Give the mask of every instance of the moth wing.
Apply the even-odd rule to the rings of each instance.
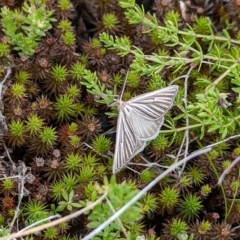
[[[178,90],[178,86],[174,85],[168,87],[148,93],[140,95],[129,100],[126,104],[129,108],[141,117],[151,121],[159,119],[161,119],[172,106],[176,95]]]
[[[134,131],[132,119],[127,116],[129,115],[124,112],[125,111],[120,111],[117,123],[117,132],[115,148],[113,167],[113,174],[114,174],[120,170],[124,166],[136,155],[143,150],[146,144],[145,141],[141,141],[136,135]]]
[[[149,141],[157,137],[160,131],[162,125],[164,121],[164,116],[163,116],[160,118],[159,118],[152,120],[147,119],[141,115],[137,114],[134,110],[131,115],[132,121],[134,124],[134,131],[137,138],[138,139],[141,141]]]
[[[146,141],[152,140],[158,135],[164,120],[164,116],[168,110],[172,107],[174,99],[176,95],[178,90],[178,86],[173,85],[166,88],[158,90],[148,93],[140,95],[126,102],[120,109],[117,125],[117,130],[116,143],[113,166],[113,173],[118,172],[124,166],[136,155],[143,150],[146,145]]]

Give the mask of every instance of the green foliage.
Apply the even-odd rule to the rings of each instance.
[[[8,44],[4,43],[0,43],[0,57],[7,56],[10,52],[10,48]]]
[[[1,11],[3,30],[7,37],[7,43],[0,43],[0,56],[9,55],[11,46],[20,56],[34,54],[34,58],[14,58],[14,81],[6,90],[5,106],[6,117],[11,116],[14,109],[26,110],[23,115],[8,119],[8,132],[5,140],[14,151],[21,150],[19,157],[29,149],[30,153],[23,157],[32,173],[36,175],[36,181],[28,188],[33,189],[41,184],[46,184],[49,190],[46,202],[54,201],[48,212],[43,198],[43,203],[27,201],[20,215],[27,226],[52,214],[60,212],[65,215],[98,200],[99,194],[95,181],[101,182],[103,177],[111,172],[111,160],[104,161],[114,151],[111,140],[113,136],[105,127],[105,122],[115,128],[115,119],[103,119],[107,106],[111,108],[111,117],[116,115],[115,93],[121,93],[126,101],[139,94],[157,90],[170,84],[180,85],[174,105],[165,118],[161,132],[146,148],[144,155],[170,167],[175,161],[196,150],[238,133],[240,122],[240,75],[239,58],[240,33],[233,39],[235,29],[228,30],[212,29],[214,24],[205,17],[194,18],[194,23],[182,22],[183,12],[168,11],[159,18],[144,11],[143,7],[130,0],[121,0],[111,8],[105,8],[112,1],[100,1],[96,6],[97,32],[95,36],[102,32],[97,40],[96,36],[90,41],[81,42],[82,35],[77,37],[78,42],[76,50],[76,37],[73,31],[76,6],[68,0],[55,1],[54,5],[59,22],[49,35],[38,45],[47,30],[51,28],[52,2],[48,1],[32,0],[23,2],[23,7],[13,11],[3,7]],[[232,161],[225,159],[231,155],[233,159],[240,155],[240,150],[231,141],[229,145],[219,145],[211,152],[191,163],[178,175],[180,169],[164,178],[154,189],[107,227],[95,239],[138,239],[142,233],[150,235],[144,227],[143,217],[158,217],[161,234],[164,239],[203,239],[212,227],[208,221],[198,222],[204,201],[208,197],[212,199],[212,186],[223,170],[228,168]],[[138,191],[155,178],[158,172],[148,168],[139,174],[118,173],[118,185],[113,178],[110,183],[105,181],[104,189],[108,192],[108,196],[82,219],[85,228],[95,229],[136,195]],[[239,214],[233,207],[233,203],[239,192],[238,171],[231,169],[221,187],[225,209],[219,209],[221,214],[226,216],[224,220],[234,224]],[[102,123],[102,131],[108,131],[103,135],[93,134],[91,138],[82,129],[81,123],[86,123],[89,116],[94,116],[94,128]],[[46,239],[72,239],[68,236],[59,236],[66,230],[63,225],[62,233],[60,228],[49,228],[41,235]],[[27,156],[45,155],[46,159],[43,167],[36,166]],[[6,179],[1,182],[2,195],[7,194],[16,188]],[[14,216],[14,208],[2,213],[5,219],[0,219],[0,224]],[[103,69],[110,78],[109,83],[100,80],[99,74]],[[63,56],[58,48],[59,43],[72,51]],[[52,156],[52,151],[55,144],[61,151],[60,157]],[[194,221],[193,228],[199,235],[193,237],[191,229],[186,224]],[[128,75],[125,88],[122,90],[124,75]],[[120,4],[125,11],[113,12]],[[133,176],[138,178],[136,186],[130,180]],[[198,195],[191,193],[194,187],[197,187]],[[3,79],[5,70],[2,66],[0,72]],[[85,53],[78,56],[79,49]],[[176,214],[183,219],[173,218]],[[144,237],[153,240],[155,236]],[[36,195],[32,191],[29,198]],[[100,11],[104,12],[103,16],[98,15]],[[143,169],[136,166],[138,171]],[[37,73],[36,82],[34,72]],[[18,158],[14,158],[15,164]]]
[[[110,150],[111,144],[111,140],[103,135],[98,135],[100,136],[97,136],[94,140],[92,144],[94,149],[100,154],[105,154]]]
[[[67,46],[72,46],[75,42],[76,41],[75,36],[71,31],[66,31],[63,35],[62,37],[63,39],[64,44]]]
[[[14,190],[15,186],[13,179],[9,178],[4,178],[6,179],[1,180],[1,187],[3,192],[9,192],[13,190]],[[1,222],[0,224],[1,226]]]
[[[9,122],[8,129],[9,127],[8,136],[7,134],[8,141],[11,147],[17,147],[21,146],[26,142],[25,135],[26,130],[23,122],[19,120],[15,121],[13,120],[10,124]]]
[[[186,171],[190,178],[191,178],[194,185],[198,186],[202,183],[203,183],[205,177],[206,177],[204,173],[196,166],[192,166],[188,167],[187,171]]]
[[[73,235],[73,237],[69,235],[64,235],[62,236],[57,239],[62,240],[79,240],[78,237],[74,237]]]
[[[114,28],[118,22],[118,20],[117,16],[113,13],[107,13],[109,14],[104,14],[102,17],[102,23],[104,27],[105,30],[108,31],[112,29],[114,29]]]
[[[75,153],[77,154],[72,153],[68,153],[65,159],[64,167],[67,171],[72,172],[76,172],[78,169],[82,161],[82,158],[79,154]]]
[[[61,65],[57,64],[53,66],[50,73],[51,75],[50,79],[45,81],[45,89],[51,94],[57,95],[58,94],[63,92],[64,88],[64,84],[66,83],[68,75],[68,70],[64,64],[63,66]]]
[[[64,211],[62,210],[66,209],[71,212],[73,209],[74,208],[79,208],[83,206],[80,203],[76,202],[74,202],[74,193],[73,189],[69,194],[67,191],[63,190],[62,191],[62,196],[64,200],[59,202],[58,204],[59,204],[57,208],[57,211]]]
[[[172,238],[174,237],[176,238],[182,235],[183,234],[185,235],[187,232],[187,224],[183,221],[179,219],[171,219],[173,220],[169,223],[170,227],[169,225],[170,230],[169,228],[169,233]]]
[[[65,32],[71,30],[71,22],[69,20],[63,19],[65,20],[61,20],[58,25],[58,28],[63,32]]]
[[[164,135],[160,134],[159,136],[154,139],[151,143],[152,148],[156,151],[160,151],[164,150],[167,146],[168,148],[169,143],[167,138]]]
[[[64,189],[67,191],[69,191],[75,188],[76,187],[78,182],[77,183],[77,178],[74,174],[73,176],[73,173],[69,173],[65,174],[62,178],[62,181],[64,185]]]
[[[129,86],[131,88],[137,89],[139,87],[140,81],[140,77],[138,73],[136,72],[130,72],[128,73],[127,86]]]
[[[48,215],[48,213],[46,205],[39,202],[30,200],[23,206],[22,212],[22,216],[24,216],[27,220],[31,219],[28,222],[28,224],[32,224],[30,223],[36,221],[46,218]]]
[[[147,214],[150,214],[157,211],[158,206],[157,197],[150,193],[149,193],[143,197],[141,201],[142,205],[142,211]]]
[[[79,97],[80,93],[80,89],[75,85],[71,85],[67,88],[66,93],[67,95],[73,99],[77,99]]]
[[[76,105],[71,97],[66,94],[62,95],[56,99],[55,105],[54,103],[55,115],[56,117],[59,122],[68,121],[70,121],[71,118],[75,116],[76,112]]]
[[[71,6],[71,2],[68,0],[59,0],[58,3],[57,7],[58,6],[62,11],[65,11],[70,10]]]
[[[199,216],[200,212],[203,210],[203,206],[201,202],[200,197],[197,196],[193,194],[187,194],[179,203],[178,210],[181,216],[189,222],[190,221],[195,218]]]
[[[98,160],[95,155],[89,154],[84,156],[82,161],[84,166],[94,166],[98,165],[97,162]]]
[[[159,25],[156,16],[148,14],[146,16],[143,8],[132,2],[122,0],[119,5],[126,7],[125,14],[130,24],[142,24],[146,29],[146,35],[154,35],[156,39],[160,39],[166,48],[178,47],[178,51],[173,54],[161,51],[159,54],[146,55],[139,49],[131,44],[130,40],[126,37],[118,37],[109,35],[105,32],[100,34],[100,39],[104,44],[107,49],[117,51],[118,55],[123,57],[131,53],[134,57],[131,66],[131,73],[141,76],[146,75],[154,76],[162,71],[166,68],[172,68],[175,74],[179,73],[189,64],[193,64],[197,66],[197,72],[199,72],[203,65],[208,61],[211,71],[216,71],[219,78],[214,82],[206,78],[201,78],[197,76],[193,87],[197,92],[196,98],[188,101],[187,109],[184,109],[181,102],[177,105],[182,112],[174,118],[174,121],[185,119],[187,115],[191,123],[187,127],[201,132],[200,137],[202,138],[208,134],[214,133],[218,133],[222,139],[229,135],[233,135],[240,123],[239,121],[240,117],[237,111],[232,112],[227,109],[231,104],[226,107],[222,107],[219,103],[226,100],[227,93],[222,92],[222,86],[229,90],[229,79],[239,87],[239,69],[238,60],[240,55],[238,50],[234,44],[240,41],[230,39],[228,32],[224,31],[222,36],[215,36],[212,27],[211,23],[207,18],[201,17],[197,19],[193,27],[189,25],[184,29],[179,30],[180,17],[178,13],[171,11],[166,14],[165,18],[164,25]],[[92,75],[91,80],[89,73],[85,72],[85,79],[82,83],[87,86],[88,91],[104,99],[99,101],[108,105],[111,101],[104,94],[110,95],[111,93],[107,94],[105,86],[98,82],[97,78]],[[230,87],[232,91],[239,91],[232,84]],[[133,80],[129,77],[127,84]],[[149,90],[154,88],[149,86]]]
[[[26,123],[26,129],[30,136],[35,136],[42,130],[44,122],[40,117],[35,114],[33,115],[28,116]]]
[[[95,172],[94,168],[90,166],[84,166],[82,167],[81,167],[79,172],[80,172],[78,176],[78,182],[82,184],[83,183],[88,183],[94,180],[96,172],[95,174]]]
[[[12,84],[11,89],[11,93],[14,98],[20,101],[21,100],[24,98],[26,90],[23,84],[15,83],[16,84]]]
[[[30,77],[29,73],[27,71],[21,70],[17,72],[16,72],[15,76],[14,76],[16,80],[16,82],[20,84],[24,84],[28,82]]]
[[[57,138],[55,129],[51,127],[44,127],[41,133],[40,134],[40,138],[43,144],[45,144],[47,146],[52,146],[54,143],[56,139]]]
[[[105,182],[109,189],[108,197],[108,201],[97,205],[94,209],[88,216],[89,223],[88,226],[90,228],[96,228],[108,218],[116,211],[126,204],[127,202],[135,196],[138,191],[134,186],[125,182],[120,183],[122,184],[117,184],[113,177],[109,183]],[[141,204],[138,202],[133,205],[124,213],[120,217],[121,222],[127,231],[141,233],[141,223],[139,226],[139,222],[143,217],[141,209]],[[121,225],[117,222],[113,222],[101,232],[97,235],[100,236],[93,239],[116,239],[120,237]]]
[[[82,80],[82,79],[84,75],[84,70],[86,67],[85,65],[80,62],[75,62],[77,63],[74,63],[71,67],[69,71],[70,75],[74,80],[78,81]]]
[[[206,196],[207,196],[212,192],[212,188],[208,185],[210,184],[206,184],[202,186],[201,189],[201,195]]]
[[[169,213],[173,212],[174,208],[175,208],[179,201],[179,193],[176,189],[168,187],[164,188],[166,189],[163,189],[159,196],[160,207],[161,209],[159,210],[163,213],[165,212]]]
[[[91,201],[95,201],[97,198],[97,193],[95,187],[91,181],[85,188],[84,191],[84,193],[87,199],[89,199]]]
[[[1,227],[0,236],[1,237],[3,237],[9,235],[9,230],[6,228]]]
[[[89,93],[93,94],[94,95],[100,96],[102,99],[96,99],[97,102],[105,104],[109,104],[113,102],[114,98],[114,95],[112,91],[108,90],[105,89],[105,85],[100,83],[96,74],[96,72],[94,73],[88,70],[84,70],[84,77],[85,81],[81,81],[81,84],[85,85]]]
[[[56,181],[56,182],[51,184],[49,189],[50,191],[50,195],[54,200],[59,201],[61,198],[62,200],[62,190],[64,189],[65,183],[64,183],[60,181]]]
[[[45,32],[52,28],[51,23],[56,20],[52,16],[54,11],[48,11],[44,2],[40,0],[30,0],[29,2],[25,1],[21,9],[17,10],[11,10],[4,6],[1,10],[0,16],[3,18],[1,19],[3,30],[9,42],[17,52],[21,55],[33,55],[36,46],[43,36],[45,36]]]
[[[5,220],[3,216],[2,215],[1,213],[0,215],[0,226],[3,226],[5,222]]]
[[[149,183],[150,182],[156,177],[156,173],[152,170],[151,169],[147,169],[143,171],[142,171],[140,175],[141,182],[145,184]]]
[[[54,227],[51,227],[47,228],[44,232],[44,239],[48,240],[52,240],[56,239],[56,238],[58,234],[58,232],[56,228]]]

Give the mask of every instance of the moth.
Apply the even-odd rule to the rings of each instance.
[[[119,114],[117,122],[116,143],[114,156],[113,169],[113,174],[117,173],[129,163],[131,159],[144,149],[146,145],[146,142],[152,140],[157,137],[160,131],[162,125],[164,121],[164,116],[172,106],[175,98],[178,91],[178,86],[174,85],[165,88],[140,95],[133,98],[125,102],[120,100],[118,104]]]

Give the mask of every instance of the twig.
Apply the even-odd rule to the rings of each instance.
[[[221,175],[219,179],[217,184],[220,185],[221,185],[226,175],[230,173],[232,169],[240,160],[240,156],[236,158],[224,171]]]

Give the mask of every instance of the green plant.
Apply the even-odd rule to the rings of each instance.
[[[65,159],[64,168],[68,171],[72,172],[76,172],[80,166],[83,160],[83,157],[76,153],[77,154],[72,153],[68,153]]]
[[[196,166],[190,166],[186,171],[189,176],[192,180],[193,184],[195,184],[197,186],[201,185],[203,182],[205,177],[206,177],[204,173]]]
[[[3,226],[5,222],[5,220],[2,214],[0,214],[0,226]]]
[[[167,187],[163,189],[159,196],[160,208],[160,212],[163,213],[165,212],[170,213],[174,211],[174,209],[177,205],[179,201],[179,194],[178,190],[177,190],[173,188]]]
[[[46,163],[46,165],[43,170],[46,172],[43,176],[43,177],[47,177],[47,181],[50,182],[55,182],[57,180],[61,179],[65,171],[63,162],[59,160],[55,159],[51,160],[48,160]]]
[[[23,206],[22,212],[22,216],[24,216],[26,220],[27,219],[32,219],[33,221],[38,219],[38,220],[46,218],[48,215],[48,213],[46,205],[39,202],[30,200]]]
[[[207,196],[212,192],[212,188],[208,185],[210,184],[205,184],[207,185],[203,185],[201,188],[201,195],[203,196]]]
[[[58,206],[56,210],[59,211],[64,211],[62,210],[66,209],[71,212],[73,209],[74,208],[79,208],[83,206],[80,203],[76,202],[74,202],[74,191],[72,190],[71,189],[70,193],[69,193],[64,190],[62,190],[62,193],[63,201],[60,201],[58,204]]]
[[[69,191],[75,188],[76,187],[78,182],[77,183],[77,178],[74,174],[73,176],[73,173],[67,173],[62,177],[62,181],[64,184],[64,189],[67,191]]]
[[[98,160],[96,156],[90,153],[91,154],[85,155],[84,154],[83,159],[82,161],[83,165],[91,167],[98,165]]]
[[[56,143],[57,135],[55,128],[51,127],[43,127],[42,131],[39,134],[39,135],[34,138],[33,137],[29,147],[29,151],[34,152],[36,153],[34,154],[40,155],[38,154],[44,155],[50,152],[52,152],[51,151]]]
[[[14,193],[14,188],[15,190],[16,185],[13,180],[14,179],[8,178],[4,178],[6,179],[1,180],[0,187],[1,185],[1,192],[10,193]]]
[[[16,82],[20,84],[24,84],[28,83],[28,82],[30,78],[30,76],[28,72],[24,70],[19,70],[21,71],[16,72],[15,76],[14,76],[16,80]]]
[[[119,27],[117,25],[119,21],[117,17],[114,13],[107,13],[109,14],[104,14],[102,17],[102,26],[103,26],[101,30],[104,32],[106,32],[110,34],[114,34],[119,32]]]
[[[7,56],[10,52],[10,46],[8,44],[4,43],[0,43],[0,57]]]
[[[146,195],[141,199],[142,207],[142,211],[147,214],[150,215],[152,213],[157,211],[158,206],[157,201],[157,197],[153,194],[150,193]]]
[[[66,19],[62,20],[61,20],[58,25],[58,28],[63,32],[69,31],[71,28],[71,22],[68,20],[64,20]]]
[[[71,31],[67,31],[63,34],[63,38],[62,36],[64,44],[68,46],[72,46],[75,42],[76,38],[75,40],[75,36]]]
[[[149,169],[145,169],[147,170],[143,170],[140,175],[140,180],[141,178],[142,183],[146,184],[150,182],[156,177],[156,174],[153,170]]]
[[[71,67],[69,71],[70,76],[77,82],[75,83],[79,83],[80,79],[81,81],[84,75],[84,70],[86,67],[83,63],[79,62],[75,62],[77,63],[74,63]]]
[[[10,146],[14,148],[17,147],[22,146],[26,141],[26,129],[23,122],[19,120],[15,121],[13,120],[8,126],[9,130],[7,136],[8,142]]]
[[[42,129],[44,122],[44,120],[40,118],[40,117],[35,114],[28,116],[27,120],[26,121],[26,129],[29,134],[31,137],[35,135],[36,136]]]
[[[73,99],[76,100],[80,97],[80,90],[78,86],[77,85],[73,85],[73,84],[69,86],[68,85],[66,92],[67,95]]]
[[[201,202],[200,197],[197,196],[192,194],[188,194],[179,202],[178,209],[180,216],[181,216],[188,221],[188,222],[197,217],[198,217],[203,208],[203,206]]]
[[[54,227],[51,227],[47,228],[44,232],[44,239],[48,240],[52,240],[56,239],[56,238],[58,234],[58,232],[56,228]]]
[[[75,114],[76,109],[76,105],[71,97],[66,94],[63,95],[61,95],[58,99],[57,97],[54,107],[56,119],[60,122],[65,122],[69,121],[74,117],[76,113]]]
[[[111,144],[111,140],[103,135],[100,135],[94,139],[92,144],[94,149],[96,150],[96,152],[102,155],[102,154],[106,154],[110,149]]]
[[[47,79],[45,79],[44,84],[44,86],[45,90],[51,94],[58,95],[56,94],[63,93],[65,89],[64,83],[65,85],[67,80],[68,74],[68,70],[65,65],[55,64],[57,65],[52,66],[52,68],[50,74],[51,76]]]
[[[210,237],[210,233],[212,225],[209,221],[201,221],[201,222],[197,220],[194,224],[191,224],[190,230],[192,234],[193,232],[194,238],[194,239],[198,240],[199,239],[203,239],[208,237],[209,235]]]
[[[186,109],[180,104],[176,104],[183,113],[174,118],[174,121],[185,118],[187,113],[190,120],[189,129],[199,130],[201,132],[200,137],[203,138],[207,133],[217,132],[223,138],[234,133],[236,127],[239,123],[240,116],[235,112],[232,114],[219,106],[218,103],[224,94],[218,89],[218,85],[221,81],[223,82],[226,75],[235,84],[239,82],[239,78],[237,72],[239,67],[237,63],[239,57],[239,53],[229,35],[227,31],[223,31],[223,36],[219,37],[214,35],[210,22],[203,18],[196,19],[196,29],[189,26],[181,31],[179,28],[180,19],[178,13],[171,11],[165,14],[164,26],[160,26],[156,17],[149,14],[145,15],[144,9],[140,7],[133,2],[121,0],[120,4],[125,10],[125,14],[130,24],[141,24],[145,27],[148,34],[156,34],[157,36],[167,48],[179,46],[177,53],[172,55],[168,54],[161,54],[145,55],[140,49],[131,47],[131,43],[127,37],[114,37],[105,33],[100,34],[100,39],[105,45],[109,49],[117,51],[120,56],[125,56],[132,53],[134,57],[131,67],[132,71],[138,72],[141,76],[146,75],[153,75],[168,67],[172,69],[176,75],[187,64],[193,63],[197,65],[200,70],[205,61],[212,62],[211,67],[212,71],[217,71],[221,73],[219,77],[214,83],[206,78],[197,78],[194,84],[197,92],[195,101],[190,101]],[[90,80],[87,72],[84,83],[93,94],[97,94],[103,98],[106,104],[107,100],[103,93],[105,89],[93,78]],[[207,29],[207,33],[198,34],[195,31],[202,28]],[[207,48],[198,43],[202,41],[208,43]],[[94,81],[98,86],[92,86]],[[175,129],[171,130],[176,134]],[[186,52],[190,53],[187,57]],[[232,90],[235,90],[232,85]],[[97,88],[100,87],[102,91]]]
[[[31,0],[28,2],[24,2],[23,6],[22,6],[21,10],[17,10],[13,11],[6,7],[3,7],[0,14],[2,18],[2,24],[3,30],[9,42],[13,47],[20,55],[33,55],[36,46],[43,36],[45,36],[45,32],[52,28],[51,23],[56,20],[52,16],[54,11],[48,11],[44,2],[40,0]]]
[[[68,235],[64,235],[62,236],[57,239],[62,240],[77,240],[79,239],[75,236],[71,237],[73,236]]]
[[[9,235],[9,230],[6,228],[1,227],[0,230],[0,237],[3,237]]]
[[[87,199],[89,199],[91,201],[95,201],[97,197],[97,193],[95,187],[95,185],[91,182],[85,187],[84,192],[84,193]]]
[[[174,240],[172,239],[177,239],[179,236],[184,235],[187,233],[187,228],[188,230],[187,224],[183,221],[181,219],[173,218],[173,219],[164,224],[164,228],[163,231],[165,236],[169,239]]]
[[[60,181],[55,181],[57,182],[52,183],[49,188],[50,192],[50,195],[54,200],[59,201],[61,198],[62,200],[62,192],[64,188],[65,184],[64,183]]]
[[[12,84],[8,92],[9,92],[7,98],[7,99],[10,98],[9,101],[10,104],[14,104],[15,106],[24,104],[24,103],[26,100],[26,89],[24,85],[20,83],[15,83],[13,84]]]
[[[78,177],[76,178],[78,178],[78,182],[81,184],[86,183],[90,183],[88,182],[94,181],[96,173],[95,172],[94,168],[90,166],[84,166],[80,168]]]
[[[137,192],[136,187],[126,182],[119,184],[118,185],[113,177],[108,184],[105,178],[105,185],[109,187],[109,192],[107,198],[107,202],[103,202],[97,205],[94,209],[88,216],[89,223],[88,226],[90,228],[96,228],[116,211],[129,201]],[[121,229],[125,235],[132,230],[140,234],[141,228],[139,222],[143,216],[141,210],[141,203],[137,202],[129,208],[129,210],[122,214],[119,218],[121,223],[120,225],[119,222],[113,222],[101,232],[97,235],[101,238],[107,236],[111,238],[117,239],[120,235]],[[93,239],[99,239],[98,237]]]

